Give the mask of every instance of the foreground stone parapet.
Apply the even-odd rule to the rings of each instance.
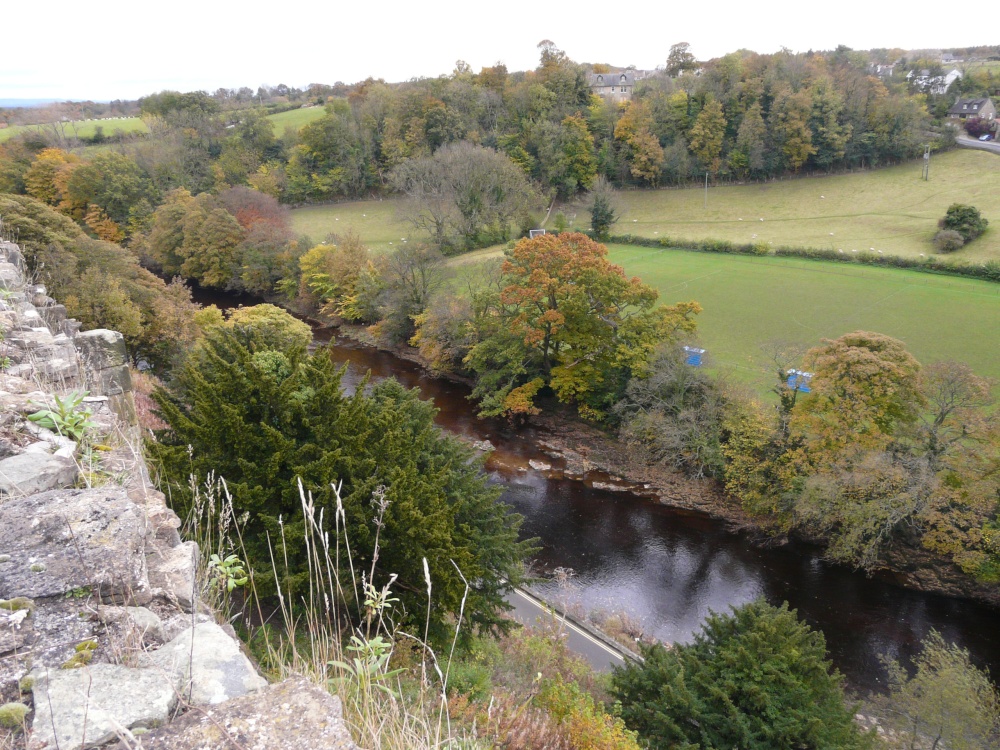
[[[116,750],[200,750],[208,748],[221,750],[359,750],[351,738],[343,719],[340,699],[299,677],[272,685],[256,693],[202,710],[191,711],[167,726],[119,744]]]
[[[0,546],[5,558],[0,564],[0,598],[24,597],[37,598],[61,596],[84,588],[105,601],[143,605],[151,600],[145,554],[149,525],[141,508],[130,501],[122,488],[97,488],[86,490],[59,490],[8,500],[1,505],[3,522],[0,526]]]
[[[154,652],[141,655],[140,664],[178,676],[182,686],[181,693],[185,700],[197,706],[217,704],[263,688],[267,683],[256,671],[235,640],[214,622],[205,622],[188,629]]]
[[[101,745],[122,736],[122,729],[151,728],[167,722],[178,700],[178,687],[175,675],[152,669],[135,669],[123,666],[103,663],[77,669],[56,669],[36,668],[31,674],[35,713],[28,750],[77,750]]]

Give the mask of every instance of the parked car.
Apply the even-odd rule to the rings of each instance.
[[[990,134],[984,134],[979,137],[978,141],[987,141],[992,140],[993,136]]]

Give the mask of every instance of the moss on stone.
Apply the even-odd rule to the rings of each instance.
[[[30,711],[29,707],[22,703],[16,702],[0,705],[0,726],[13,729],[23,727],[26,716]]]
[[[35,604],[32,600],[26,597],[15,597],[7,600],[0,600],[0,609],[12,611],[28,610],[33,612]]]
[[[89,639],[80,643],[75,646],[76,654],[61,665],[61,669],[74,669],[81,668],[87,665],[92,661],[94,652],[98,647],[98,642],[94,639]]]

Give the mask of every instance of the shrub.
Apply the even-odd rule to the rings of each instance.
[[[970,117],[963,123],[965,131],[971,136],[977,138],[982,135],[991,132],[992,122],[988,120],[981,119],[977,117],[975,118]]]
[[[943,229],[936,234],[933,240],[936,250],[941,253],[949,253],[954,252],[961,248],[965,243],[965,238],[957,231],[950,229]]]
[[[945,216],[939,223],[941,228],[958,232],[966,242],[970,242],[982,234],[986,229],[988,222],[975,207],[963,204],[952,204],[948,209]]]
[[[854,723],[852,707],[846,703],[840,674],[827,661],[824,636],[803,624],[786,604],[777,609],[760,600],[733,609],[730,615],[711,614],[690,645],[679,645],[670,650],[658,645],[643,649],[645,662],[614,671],[612,693],[621,703],[621,715],[628,727],[637,731],[650,749],[687,747],[708,750],[767,750],[804,747],[825,750],[871,747],[872,737],[862,734]]]

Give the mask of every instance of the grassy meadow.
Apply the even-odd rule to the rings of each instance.
[[[383,200],[357,201],[304,207],[292,211],[292,227],[297,234],[305,234],[315,242],[319,242],[332,234],[341,235],[353,230],[374,250],[387,250],[401,243],[405,238],[408,242],[413,228],[396,218],[398,200]]]
[[[824,338],[832,338],[857,329],[877,331],[901,339],[917,359],[925,363],[942,360],[966,361],[978,374],[1000,379],[1000,284],[887,268],[858,267],[826,262],[781,258],[759,258],[611,245],[611,259],[659,290],[663,302],[697,300],[705,309],[699,317],[699,336],[712,368],[733,373],[733,377],[763,392],[773,383],[771,361],[763,348],[773,341],[809,348]]]
[[[982,237],[954,254],[954,258],[977,262],[1000,257],[1000,156],[986,152],[959,149],[931,156],[930,181],[921,180],[922,162],[918,161],[878,170],[830,176],[790,179],[753,185],[709,187],[706,206],[704,189],[694,188],[620,192],[622,216],[612,233],[697,240],[713,238],[743,243],[754,242],[860,252],[874,248],[888,254],[913,257],[934,252],[931,240],[937,230],[937,222],[953,202],[974,204],[993,224]],[[575,226],[587,227],[590,215],[580,207],[562,209]]]
[[[770,360],[761,347],[779,341],[809,348],[821,340],[859,329],[875,330],[898,338],[923,362],[952,359],[966,362],[980,374],[1000,379],[1000,284],[893,269],[784,258],[760,258],[611,245],[611,259],[658,289],[664,302],[695,299],[705,308],[699,319],[700,337],[712,368],[726,370],[763,393],[772,383]],[[989,167],[1000,167],[1000,158],[983,152],[957,151],[932,157],[931,182],[919,181],[919,163],[875,172],[709,190],[709,212],[718,217],[708,222],[693,219],[702,209],[703,192],[694,189],[624,193],[625,214],[616,231],[655,236],[721,237],[741,241],[774,239],[775,244],[831,246],[819,232],[855,238],[832,246],[861,250],[871,247],[901,254],[930,253],[929,241],[939,217],[953,201],[966,200],[980,207],[994,225],[971,248],[958,253],[971,261],[1000,256],[1000,190],[988,190]],[[292,211],[294,229],[318,242],[330,234],[354,229],[374,250],[392,250],[411,230],[395,218],[395,200],[354,202],[302,208]],[[475,273],[476,264],[501,253],[497,247],[452,258],[457,275]],[[715,208],[726,199],[729,209]]]
[[[102,127],[105,136],[111,136],[117,129],[127,133],[149,133],[148,128],[144,121],[136,116],[132,118],[112,118],[95,120],[73,121],[62,124],[67,137],[88,138],[94,135],[98,126]],[[53,124],[38,125],[12,126],[0,130],[0,144],[20,133],[32,130],[51,131],[54,126]]]
[[[267,119],[271,121],[275,134],[279,136],[283,134],[286,128],[291,128],[296,131],[308,124],[322,117],[325,113],[325,108],[321,106],[315,106],[306,108],[300,108],[267,116]]]

